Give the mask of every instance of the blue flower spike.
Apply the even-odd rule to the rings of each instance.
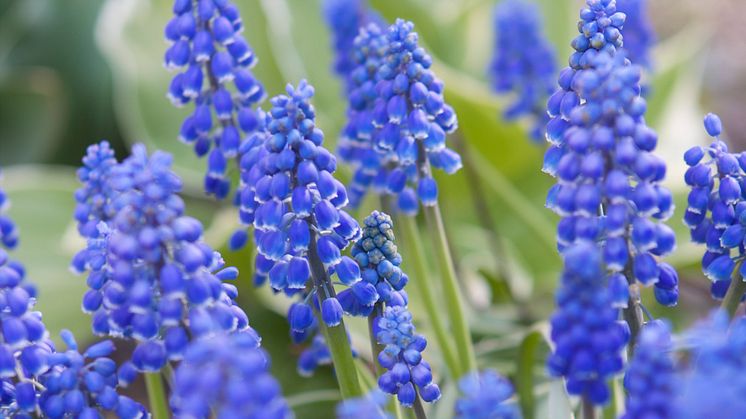
[[[4,189],[0,186],[0,243],[7,249],[14,249],[18,244],[19,237],[17,228],[15,223],[6,213],[10,206],[10,201]],[[2,170],[0,167],[0,180],[2,180]]]
[[[649,69],[652,65],[652,61],[650,56],[652,48],[656,41],[656,35],[649,16],[647,0],[616,0],[616,7],[619,12],[624,13],[626,17],[622,33],[624,40],[624,48],[628,53],[628,57],[633,63]]]
[[[629,338],[629,327],[623,322],[618,321],[619,311],[612,303],[613,297],[607,285],[608,281],[603,268],[602,254],[594,242],[587,241],[574,244],[564,251],[564,269],[556,296],[557,309],[550,319],[552,340],[557,346],[546,362],[551,376],[565,378],[568,392],[572,395],[579,395],[598,405],[604,404],[609,400],[610,392],[607,385],[608,379],[623,369],[622,352]]]
[[[624,379],[624,386],[627,391],[624,415],[620,418],[629,419],[647,417],[673,418],[673,400],[676,383],[674,364],[672,354],[673,346],[669,324],[661,320],[655,320],[645,325],[640,333],[634,354],[627,369]]]
[[[353,60],[355,66],[349,91],[348,123],[344,130],[340,144],[340,157],[355,168],[351,188],[351,204],[358,205],[367,191],[372,188],[378,193],[393,196],[398,203],[398,208],[408,214],[416,214],[419,202],[429,207],[437,203],[437,185],[432,177],[431,166],[450,174],[454,173],[461,168],[461,157],[446,145],[446,135],[457,130],[457,119],[453,108],[446,104],[443,95],[443,83],[431,71],[432,59],[419,44],[413,23],[399,19],[383,32],[373,24],[363,29],[354,43],[355,49]]]
[[[549,119],[546,112],[546,100],[554,91],[554,79],[556,71],[556,59],[554,49],[542,31],[542,18],[537,5],[526,0],[505,0],[495,5],[493,26],[495,31],[494,56],[488,69],[488,74],[494,91],[500,94],[514,93],[515,99],[503,112],[503,117],[508,121],[527,115],[531,117],[533,125],[529,135],[535,141],[543,140],[545,127]]]
[[[80,231],[88,236],[88,246],[74,258],[73,267],[80,272],[87,272],[88,290],[83,298],[83,310],[92,315],[92,329],[95,334],[133,339],[139,343],[132,355],[132,361],[139,371],[158,371],[169,361],[179,360],[191,338],[220,333],[246,333],[259,345],[259,337],[249,325],[247,316],[235,303],[236,287],[228,283],[238,275],[235,268],[225,267],[221,256],[202,241],[202,226],[199,221],[184,215],[184,202],[177,194],[181,188],[181,181],[171,169],[171,155],[158,151],[149,156],[142,145],[134,146],[130,157],[117,164],[106,150],[106,143],[90,146],[79,176],[84,185],[76,194],[80,206],[88,210],[79,212]],[[96,233],[89,233],[89,226],[96,221]],[[103,153],[107,158],[97,158]]]
[[[263,350],[256,347],[252,339],[244,334],[223,335],[195,341],[187,350],[182,361],[174,374],[173,392],[170,401],[173,410],[177,417],[203,418],[217,417],[226,418],[250,418],[285,419],[294,417],[281,392],[280,385],[269,371],[269,357]]]
[[[455,418],[460,419],[519,419],[521,415],[516,405],[508,401],[514,394],[513,386],[508,380],[492,370],[486,370],[481,372],[473,372],[460,379],[458,385],[461,397],[456,401],[455,410]]]
[[[362,397],[344,400],[337,405],[336,410],[336,419],[392,419],[392,416],[384,409],[388,398],[385,393],[377,389],[375,389]]]
[[[396,395],[401,405],[405,407],[412,407],[418,397],[429,403],[433,403],[440,399],[441,393],[437,384],[433,382],[432,372],[429,364],[421,358],[427,342],[424,336],[416,334],[411,314],[404,306],[392,306],[385,309],[377,324],[376,339],[385,348],[379,353],[377,358],[382,367],[387,370],[378,379],[379,388],[386,393]]]
[[[165,54],[164,61],[166,67],[177,72],[171,82],[167,95],[175,106],[183,106],[190,103],[194,104],[193,113],[185,119],[181,127],[179,138],[182,142],[192,145],[197,156],[208,156],[208,166],[204,181],[205,192],[219,199],[226,197],[230,191],[231,185],[228,173],[230,161],[238,162],[256,141],[255,136],[263,130],[264,114],[257,106],[265,97],[264,88],[250,70],[258,61],[252,49],[242,35],[243,25],[238,9],[230,0],[207,0],[191,1],[175,0],[173,8],[174,16],[165,27],[165,36],[170,45]]]
[[[732,277],[743,277],[743,272],[736,272],[737,266],[742,266],[745,257],[743,244],[746,237],[746,203],[741,186],[746,179],[746,160],[743,153],[729,153],[728,146],[720,138],[723,129],[721,120],[717,115],[709,113],[704,119],[705,132],[713,138],[713,142],[706,148],[698,146],[693,147],[684,154],[684,159],[688,167],[684,179],[690,190],[687,201],[688,205],[684,217],[685,224],[689,227],[692,241],[705,245],[705,252],[702,259],[702,270],[711,281],[711,295],[717,300],[723,299],[731,285]]]

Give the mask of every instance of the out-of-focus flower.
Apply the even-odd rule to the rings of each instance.
[[[16,247],[18,243],[18,231],[15,223],[9,216],[5,214],[10,205],[10,202],[4,189],[0,186],[0,243],[8,249],[12,249]],[[2,179],[2,171],[0,167],[0,179]]]
[[[674,398],[674,391],[677,384],[672,356],[673,346],[669,324],[660,320],[656,320],[645,325],[640,333],[633,356],[627,369],[624,379],[624,385],[627,391],[627,396],[625,406],[625,412],[621,419],[631,419],[647,417],[668,418],[673,418]]]
[[[648,68],[652,66],[650,51],[656,40],[655,32],[648,13],[647,0],[616,0],[616,7],[618,11],[624,13],[626,17],[622,30],[622,34],[624,39],[624,48],[628,53],[628,58],[635,64]]]
[[[603,404],[608,401],[610,393],[607,383],[608,379],[623,369],[622,352],[629,338],[629,329],[626,323],[618,321],[619,309],[612,306],[612,296],[609,290],[609,279],[603,268],[602,254],[594,242],[583,241],[572,245],[564,252],[564,269],[556,295],[557,309],[550,319],[551,327],[551,338],[556,346],[547,363],[549,371],[552,376],[565,378],[567,389],[570,394],[583,396],[595,404]]]
[[[390,419],[393,417],[385,411],[385,407],[387,400],[386,394],[376,389],[361,397],[344,400],[337,405],[336,410],[336,415],[337,419]]]
[[[279,383],[269,372],[269,357],[263,350],[256,348],[254,339],[245,334],[228,335],[222,334],[213,337],[197,340],[190,345],[175,373],[173,389],[170,402],[176,417],[201,418],[217,417],[224,418],[276,419],[293,418],[293,413],[282,395]]]
[[[175,106],[180,106],[194,102],[194,112],[184,120],[178,139],[188,144],[192,144],[197,155],[202,156],[208,154],[208,168],[204,184],[206,192],[220,198],[225,197],[230,190],[230,181],[227,176],[228,162],[239,158],[241,145],[248,140],[254,133],[263,129],[263,113],[255,107],[265,96],[263,87],[250,71],[257,61],[252,49],[241,34],[243,26],[238,9],[232,2],[223,0],[175,0],[173,8],[174,16],[165,27],[165,37],[170,44],[164,59],[167,68],[180,71],[173,78],[167,95]]]
[[[473,372],[460,379],[458,384],[461,397],[456,401],[455,412],[457,419],[519,419],[521,415],[516,405],[507,401],[514,393],[513,387],[508,380],[492,370],[486,370],[482,372]]]
[[[504,119],[512,120],[525,115],[531,115],[533,127],[530,136],[536,141],[543,139],[546,125],[549,120],[546,111],[546,100],[554,91],[554,79],[556,71],[554,49],[545,36],[542,28],[543,24],[539,9],[536,5],[525,0],[503,0],[495,6],[493,27],[495,32],[494,56],[488,70],[493,90],[500,94],[515,93],[515,99],[504,112]]]

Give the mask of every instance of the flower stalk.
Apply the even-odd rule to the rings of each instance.
[[[721,308],[728,313],[729,318],[733,318],[737,310],[743,296],[746,292],[746,282],[741,276],[740,271],[743,261],[739,261],[736,265],[731,276],[731,283],[721,304]]]
[[[169,419],[169,410],[165,391],[164,389],[162,377],[160,372],[144,373],[151,415],[153,419]]]

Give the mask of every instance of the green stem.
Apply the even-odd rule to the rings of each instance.
[[[155,419],[169,419],[169,412],[168,405],[160,371],[154,373],[145,373],[144,375],[152,418]]]
[[[437,204],[433,206],[424,206],[424,212],[429,231],[434,235],[435,256],[442,278],[446,303],[446,310],[449,316],[461,364],[463,369],[461,374],[476,370],[476,359],[465,313],[461,288],[457,280],[451,254],[449,250],[448,243],[439,206]]]
[[[319,318],[318,323],[329,347],[339,387],[343,399],[362,396],[362,391],[343,319],[338,326],[329,327]],[[334,290],[325,268],[319,257],[316,242],[316,233],[312,231],[308,255],[312,277],[315,284],[317,295],[322,303],[324,299],[335,297]]]
[[[416,392],[415,403],[414,401],[413,407],[416,419],[427,419],[427,415],[426,415],[422,401],[419,395],[419,392]]]
[[[731,276],[731,282],[724,298],[721,304],[721,308],[727,312],[730,318],[733,318],[737,310],[743,296],[746,292],[746,283],[740,274],[740,269],[743,262],[739,261],[736,265]]]
[[[368,325],[370,342],[371,346],[372,356],[372,360],[377,377],[383,373],[383,369],[378,360],[378,354],[382,352],[383,348],[377,341],[376,337],[374,332],[375,324],[381,311],[381,303],[377,303],[372,313],[368,317]]]
[[[459,368],[459,364],[452,345],[452,337],[446,328],[442,316],[442,311],[436,300],[432,281],[428,281],[429,276],[423,244],[423,239],[420,235],[414,217],[402,215],[397,215],[396,225],[402,226],[406,238],[405,243],[409,248],[408,257],[413,263],[414,273],[413,282],[417,293],[422,296],[423,302],[436,339],[443,354],[446,365],[452,378],[457,379],[462,375],[463,371]]]

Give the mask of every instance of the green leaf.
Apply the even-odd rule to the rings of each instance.
[[[543,337],[537,330],[528,334],[523,340],[519,349],[518,366],[516,374],[516,387],[520,402],[521,410],[525,419],[531,419],[535,417],[534,374],[534,368],[537,362],[538,350],[543,341]]]

